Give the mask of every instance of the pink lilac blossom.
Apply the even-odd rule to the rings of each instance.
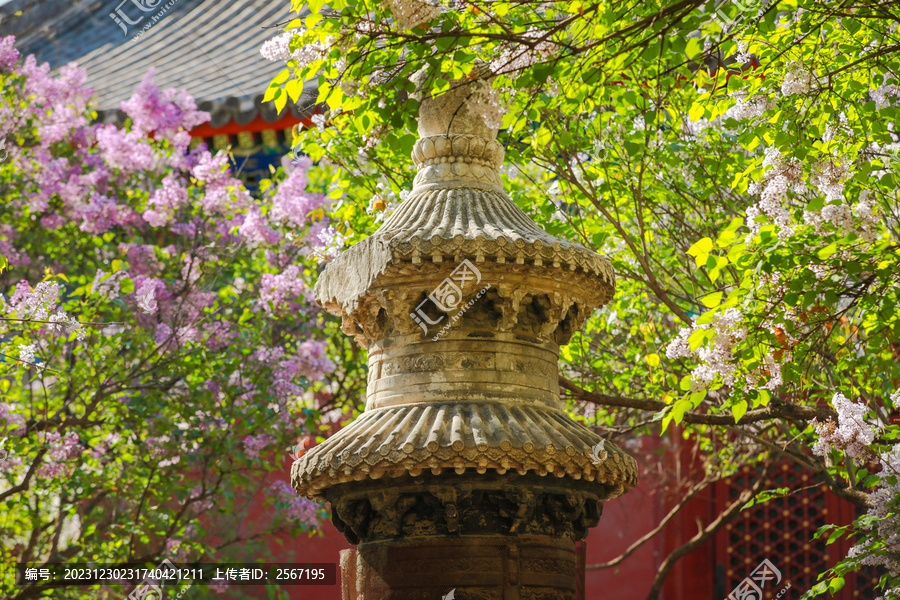
[[[178,177],[173,174],[169,174],[162,180],[162,187],[155,189],[150,195],[147,206],[142,216],[152,227],[162,227],[169,223],[177,210],[188,203],[188,191],[182,184]]]
[[[312,382],[324,379],[325,374],[333,372],[336,367],[335,363],[327,356],[327,345],[324,341],[316,340],[310,340],[300,343],[297,354],[300,358],[300,362],[298,372]]]
[[[28,266],[32,261],[25,252],[17,249],[12,245],[19,236],[19,232],[11,225],[7,224],[0,224],[0,255],[5,256],[12,267]]]
[[[135,221],[138,214],[129,206],[117,203],[115,199],[101,194],[95,191],[91,191],[87,201],[79,204],[74,208],[73,215],[74,219],[82,219],[78,229],[84,232],[99,235],[117,226],[126,225]]]
[[[223,350],[237,337],[237,333],[233,331],[231,323],[227,321],[215,321],[204,330],[206,337],[205,344],[208,349],[215,351]]]
[[[115,433],[110,433],[91,450],[90,455],[95,459],[99,459],[105,455],[111,448],[121,440],[121,434],[113,432]]]
[[[143,80],[135,89],[131,97],[119,106],[132,120],[134,127],[145,134],[153,133],[159,138],[166,138],[173,142],[177,147],[186,148],[190,140],[189,136],[175,136],[176,132],[182,129],[188,130],[208,121],[210,117],[209,113],[198,110],[194,98],[182,90],[172,89],[161,91],[154,83],[155,68],[150,68]]]
[[[14,65],[19,61],[19,52],[14,48],[15,40],[15,36],[8,36],[6,37],[0,38],[0,71],[7,72],[11,72]]]
[[[314,254],[318,257],[326,260],[334,258],[339,255],[346,242],[346,237],[336,230],[331,224],[317,233],[316,238],[319,244]]]
[[[869,453],[867,447],[874,441],[876,432],[878,428],[864,419],[868,408],[863,404],[848,400],[842,393],[838,392],[832,397],[832,404],[838,414],[838,421],[827,420],[821,423],[813,418],[812,422],[819,438],[813,447],[813,453],[819,456],[825,456],[833,449],[842,450],[849,456],[859,463],[864,462]]]
[[[54,281],[45,281],[38,284],[32,292],[28,282],[23,280],[16,287],[9,301],[10,311],[19,318],[28,319],[36,321],[47,321],[51,311],[59,301],[59,285]]]
[[[47,479],[68,476],[74,466],[63,463],[68,459],[82,452],[83,448],[78,445],[79,437],[73,432],[67,432],[63,437],[59,432],[51,431],[49,432],[38,432],[39,440],[47,446],[47,452],[44,458],[45,462],[36,470],[36,476]]]
[[[245,238],[249,244],[253,246],[262,245],[270,245],[275,244],[280,241],[281,237],[279,233],[269,226],[267,220],[262,214],[259,206],[251,206],[244,218],[242,223],[239,228],[239,234]]]
[[[300,308],[303,304],[310,305],[314,304],[314,297],[312,292],[302,279],[302,273],[299,266],[291,265],[279,274],[263,274],[260,280],[259,289],[259,296],[266,314],[272,315],[286,310],[289,311]]]
[[[307,528],[317,528],[319,523],[318,511],[320,506],[316,503],[299,496],[297,494],[286,481],[279,480],[271,484],[268,489],[270,494],[275,498],[278,503],[286,505],[283,510],[288,519],[301,525]]]
[[[277,441],[275,438],[266,434],[261,434],[259,435],[246,437],[243,441],[243,445],[245,454],[252,459],[259,459],[260,452]]]
[[[308,183],[307,173],[312,164],[311,159],[304,157],[297,160],[297,166],[288,175],[278,188],[272,198],[269,216],[273,222],[286,222],[289,226],[300,227],[306,225],[310,213],[327,205],[327,199],[324,194],[310,192],[306,190]]]
[[[158,274],[161,268],[157,258],[155,246],[147,244],[123,243],[118,246],[119,252],[126,255],[129,266],[129,271],[134,274],[144,276]]]
[[[97,127],[95,134],[98,147],[104,159],[109,166],[126,173],[136,173],[140,171],[148,170],[154,167],[156,154],[154,149],[140,131],[127,131],[110,124]]]
[[[20,414],[13,412],[13,406],[7,403],[0,402],[0,434],[16,436],[22,436],[25,432],[25,418]]]
[[[99,268],[92,283],[90,293],[95,294],[102,298],[109,300],[114,300],[120,295],[120,288],[122,280],[128,277],[128,272],[124,271],[119,271],[112,273],[107,273]]]

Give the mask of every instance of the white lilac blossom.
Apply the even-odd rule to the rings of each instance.
[[[874,441],[877,427],[865,420],[865,415],[867,408],[864,404],[851,401],[845,397],[842,393],[838,392],[832,397],[832,404],[839,415],[837,423],[830,419],[822,422],[813,419],[812,423],[819,438],[813,447],[813,453],[820,456],[825,456],[833,449],[842,450],[857,462],[863,462],[868,453],[867,447]]]
[[[367,214],[374,215],[376,223],[380,222],[395,211],[402,201],[406,200],[409,195],[409,191],[405,190],[400,192],[398,201],[398,195],[386,185],[380,181],[377,186],[377,193],[373,195],[366,210]]]
[[[330,259],[336,257],[341,251],[345,244],[346,238],[331,225],[318,233],[318,240],[320,247],[316,249],[315,254],[319,259]]]
[[[734,356],[734,350],[738,343],[746,337],[747,333],[743,326],[743,315],[738,309],[732,308],[717,316],[710,322],[682,329],[666,348],[666,356],[670,359],[696,357],[700,363],[691,375],[696,388],[713,383],[719,377],[725,385],[731,386],[735,384],[738,365]],[[691,350],[688,338],[696,330],[711,330],[713,334],[712,339],[695,350]]]
[[[754,182],[747,191],[752,194],[760,193],[760,201],[754,206],[748,207],[746,223],[751,232],[747,237],[749,243],[759,231],[760,225],[756,219],[761,215],[765,215],[779,227],[779,237],[783,239],[793,234],[792,218],[790,213],[784,206],[789,198],[788,193],[802,193],[807,189],[802,177],[802,166],[796,158],[786,158],[777,147],[769,147],[765,151],[762,167],[768,168],[761,182]]]
[[[404,29],[413,29],[429,22],[439,16],[441,11],[439,6],[435,3],[427,0],[389,0],[388,4],[395,19]]]
[[[295,60],[299,63],[298,68],[303,68],[318,60],[326,58],[330,52],[334,41],[333,37],[329,36],[323,41],[317,41],[300,47],[292,51],[289,47],[296,34],[302,35],[303,31],[285,31],[271,39],[264,42],[260,49],[260,54],[269,61],[284,61]]]
[[[33,364],[35,361],[36,344],[20,344],[18,347],[19,359],[26,363]]]
[[[739,120],[755,119],[760,117],[768,110],[774,107],[775,103],[762,97],[754,97],[748,98],[746,92],[742,91],[736,91],[729,95],[736,100],[736,104],[728,109],[725,113],[723,117]]]
[[[888,85],[883,85],[870,92],[870,96],[876,105],[876,109],[881,109],[892,105],[894,103],[888,98],[891,97],[896,98],[900,97],[900,88],[894,84],[886,84]]]
[[[782,93],[786,96],[808,93],[812,87],[814,80],[813,76],[801,61],[793,61],[787,65],[784,79],[781,86]]]
[[[827,202],[832,202],[838,200],[843,199],[844,189],[846,180],[850,178],[852,174],[847,164],[833,161],[823,161],[816,164],[813,169],[813,183],[821,193],[825,195]]]
[[[862,565],[885,567],[893,577],[900,576],[900,563],[897,559],[900,542],[900,489],[900,449],[895,447],[877,456],[881,469],[876,475],[879,480],[875,490],[868,494],[869,504],[866,516],[875,517],[873,528],[868,531],[869,535],[860,543],[852,547],[847,556]],[[889,590],[883,598],[897,599],[900,589]],[[877,552],[882,543],[887,551]]]
[[[488,81],[481,79],[472,84],[472,90],[467,100],[466,104],[469,109],[480,117],[488,128],[493,129],[500,129],[505,110],[501,104],[500,92],[492,87]]]
[[[746,42],[742,40],[737,42],[737,49],[736,60],[740,63],[747,63],[751,62],[752,55],[749,53]]]
[[[533,42],[533,46],[527,43],[511,44],[505,45],[490,63],[490,68],[493,73],[512,73],[529,67],[536,63],[545,61],[556,52],[557,46],[551,39],[542,39],[546,37],[550,38],[547,31],[531,27],[522,37]]]
[[[68,335],[75,333],[78,340],[82,341],[86,339],[86,333],[82,325],[77,321],[62,311],[58,311],[46,320],[50,323],[49,330]]]
[[[9,301],[9,307],[19,318],[41,321],[46,321],[52,309],[59,300],[59,287],[57,283],[52,281],[46,281],[39,283],[32,292],[27,281],[23,281],[18,284]]]

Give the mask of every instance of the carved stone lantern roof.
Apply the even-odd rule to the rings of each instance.
[[[375,502],[363,492],[346,494],[344,490],[365,489],[381,478],[381,486],[404,486],[411,480],[453,485],[454,475],[477,487],[482,480],[498,488],[497,476],[551,478],[562,494],[580,506],[619,496],[637,483],[636,461],[564,413],[558,393],[558,347],[568,341],[595,309],[611,300],[615,283],[609,260],[578,244],[547,234],[505,195],[498,172],[505,154],[493,131],[466,104],[473,87],[457,83],[449,93],[420,100],[419,140],[412,153],[418,170],[411,194],[372,236],[351,247],[326,267],[316,286],[316,297],[329,311],[343,318],[343,329],[368,349],[369,373],[366,410],[360,417],[299,459],[292,467],[293,486],[301,495],[333,502],[338,523],[361,511],[359,502]],[[581,536],[597,521],[587,517],[572,535]],[[350,539],[365,539],[365,532],[356,531]]]

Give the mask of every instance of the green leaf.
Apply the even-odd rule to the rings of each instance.
[[[289,78],[290,74],[290,69],[286,68],[273,78],[271,84],[279,85],[285,82]]]
[[[657,367],[660,362],[660,358],[658,354],[654,353],[653,354],[649,354],[644,357],[645,361],[652,367]]]
[[[692,256],[698,256],[701,254],[707,254],[713,249],[713,242],[711,238],[705,237],[695,243],[688,249],[687,253]]]
[[[828,591],[833,594],[837,592],[843,588],[845,584],[844,578],[840,577],[834,577],[829,580],[828,585]]]
[[[738,423],[742,417],[746,414],[748,407],[747,403],[744,399],[732,405],[732,413],[734,417],[736,423]]]
[[[706,307],[711,309],[714,308],[720,304],[724,294],[720,291],[721,292],[716,292],[703,297],[701,301]]]
[[[821,260],[825,260],[831,256],[837,251],[837,247],[836,243],[831,243],[818,251],[817,255]]]

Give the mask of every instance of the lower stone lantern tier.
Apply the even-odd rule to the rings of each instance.
[[[419,140],[412,155],[419,169],[411,194],[375,234],[350,248],[326,267],[316,287],[317,298],[329,311],[343,318],[343,330],[367,347],[369,372],[365,413],[299,459],[292,467],[292,483],[299,494],[331,504],[333,523],[357,549],[342,554],[344,600],[574,600],[577,586],[575,546],[599,520],[603,501],[618,497],[637,483],[634,459],[566,415],[559,398],[558,350],[614,292],[614,276],[608,259],[572,242],[546,234],[504,194],[497,171],[504,152],[479,117],[468,110],[466,84],[457,82],[450,93],[420,101]]]

